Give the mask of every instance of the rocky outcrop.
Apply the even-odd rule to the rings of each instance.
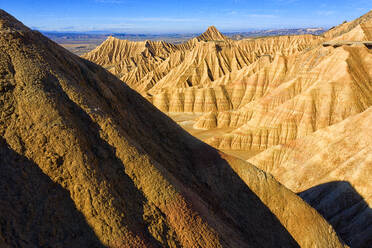
[[[340,247],[344,246],[329,224],[309,205],[266,173],[243,161],[226,155],[192,137],[135,92],[101,67],[68,52],[37,32],[29,29],[2,10],[0,14],[1,35],[0,40],[0,156],[1,179],[0,244],[5,247],[27,246],[80,247],[96,246],[119,247],[269,247],[277,246],[292,247]]]

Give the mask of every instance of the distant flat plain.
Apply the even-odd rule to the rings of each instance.
[[[199,33],[177,34],[176,33],[166,34],[133,34],[113,33],[99,32],[101,33],[58,32],[41,32],[45,35],[68,50],[80,56],[81,55],[94,49],[110,36],[113,36],[120,39],[135,41],[143,41],[147,40],[160,41],[165,41],[171,43],[177,44],[185,42],[201,34]],[[320,35],[327,29],[315,27],[317,28],[306,28],[284,29],[257,30],[246,32],[229,32],[223,34],[235,40],[248,39],[253,39],[262,37],[284,35],[290,35],[309,34]]]

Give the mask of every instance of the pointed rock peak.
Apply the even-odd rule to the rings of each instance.
[[[216,33],[220,33],[218,29],[214,26],[212,25],[213,26],[209,26],[206,32]]]
[[[229,40],[228,39],[228,38],[221,33],[215,26],[210,26],[204,33],[197,37],[197,38],[200,42],[201,40],[208,41]]]
[[[4,10],[0,9],[0,32],[5,32],[24,31],[31,31],[19,21],[12,16]]]

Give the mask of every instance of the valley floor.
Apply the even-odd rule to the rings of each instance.
[[[197,129],[193,127],[197,119],[202,116],[202,114],[188,113],[168,113],[167,115],[185,130],[192,135],[200,140],[205,141],[209,138],[211,138],[218,135],[222,135],[230,132],[234,130],[234,128],[224,128],[202,129]],[[240,150],[224,149],[220,149],[225,153],[229,154],[244,160],[247,160],[254,156],[263,151],[264,150]]]

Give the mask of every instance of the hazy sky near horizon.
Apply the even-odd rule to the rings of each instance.
[[[66,0],[62,1],[44,0],[29,1],[25,0],[0,0],[0,7],[11,14],[31,28],[46,31],[60,31],[64,32],[75,31],[104,31],[134,33],[174,33],[203,32],[209,25],[214,25],[222,31],[226,32],[241,31],[248,31],[254,29],[313,27],[329,27],[340,23],[345,20],[352,20],[364,14],[372,9],[372,0],[339,0],[335,1],[325,0],[314,0],[310,1],[296,0],[273,0],[265,1],[233,0],[214,0],[210,1],[202,0],[159,0],[155,1],[145,0],[141,1],[131,0]]]

